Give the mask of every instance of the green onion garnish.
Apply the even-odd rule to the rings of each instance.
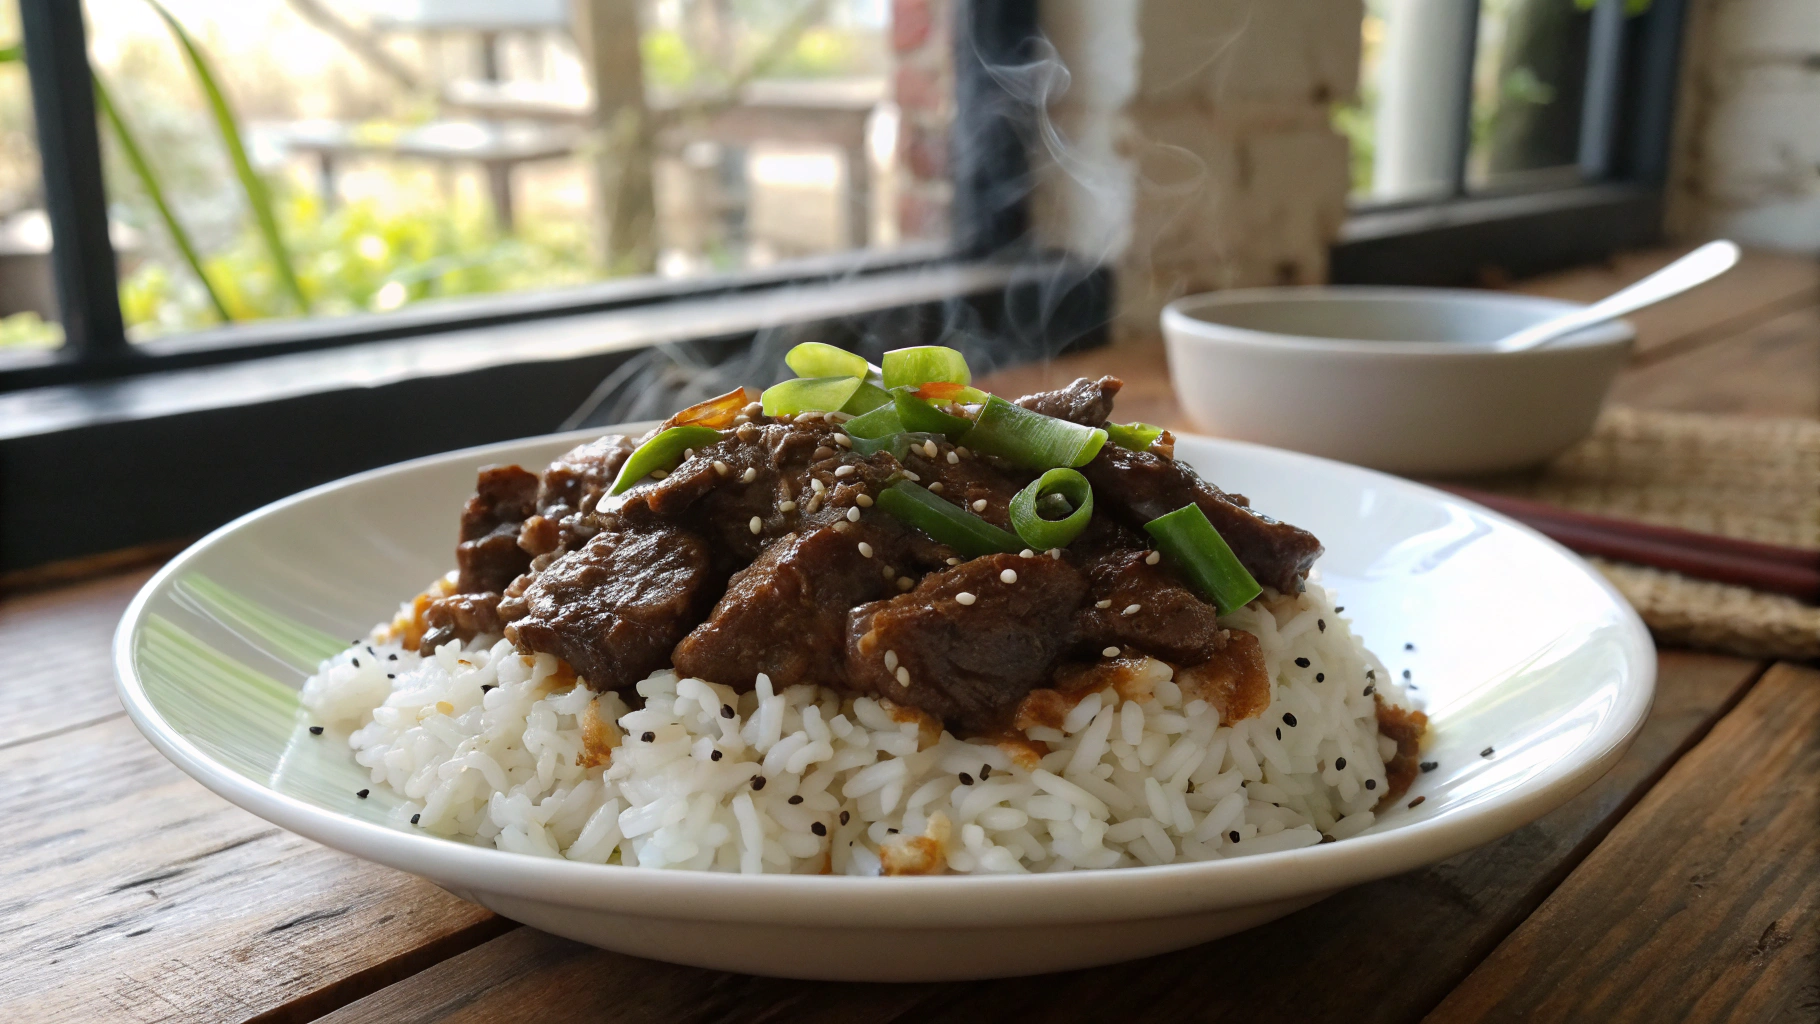
[[[800,378],[784,381],[765,390],[760,398],[764,415],[793,415],[807,411],[839,411],[856,393],[862,382],[858,377],[831,376],[814,378]]]
[[[852,437],[852,450],[859,454],[869,456],[882,451],[889,452],[901,463],[906,459],[912,445],[919,447],[930,441],[942,439],[941,435],[926,433],[916,433],[900,431],[877,438]]]
[[[865,378],[870,369],[870,364],[860,355],[825,343],[807,342],[793,347],[785,356],[785,362],[799,377],[808,378],[843,376]]]
[[[1128,424],[1109,424],[1104,428],[1107,432],[1109,440],[1121,447],[1136,451],[1146,451],[1162,434],[1163,428],[1148,423],[1135,422]]]
[[[892,394],[870,381],[864,381],[840,410],[857,416],[891,404]]]
[[[846,422],[841,428],[854,440],[881,438],[904,432],[905,426],[899,418],[895,405],[890,402]]]
[[[1191,504],[1146,523],[1145,529],[1155,540],[1159,550],[1184,572],[1216,605],[1222,614],[1228,614],[1248,604],[1261,593],[1261,587],[1246,569],[1197,505]]]
[[[879,493],[876,500],[878,506],[907,525],[921,530],[938,542],[946,545],[968,558],[1003,552],[1015,552],[1026,546],[1018,537],[955,505],[914,483],[899,481]]]
[[[1010,519],[1019,537],[1031,548],[1041,550],[1066,547],[1086,528],[1093,514],[1093,496],[1091,486],[1082,474],[1070,468],[1056,468],[1048,471],[1014,496],[1009,506]],[[1064,501],[1072,510],[1059,519],[1044,518],[1040,511],[1053,502]]]
[[[1022,408],[995,396],[989,396],[974,425],[960,440],[971,449],[1004,458],[1034,470],[1082,466],[1093,459],[1108,438],[1106,430],[1087,427]]]
[[[686,449],[703,447],[717,442],[723,437],[718,430],[698,425],[685,425],[665,429],[638,447],[624,463],[610,490],[609,495],[620,494],[654,471],[672,469],[680,462]]]
[[[902,386],[915,386],[930,382],[948,382],[964,385],[971,384],[971,374],[962,354],[957,350],[941,346],[919,346],[885,352],[881,364],[884,388],[890,389]]]
[[[899,388],[890,392],[899,418],[906,430],[944,435],[951,439],[959,437],[972,427],[972,421],[940,411],[928,402],[916,397],[909,388]]]

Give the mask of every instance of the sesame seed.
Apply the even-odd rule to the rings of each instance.
[[[957,446],[956,451],[963,457],[970,457],[972,454],[968,448],[964,446]]]
[[[799,423],[806,423],[820,417],[820,413],[816,411],[805,411],[794,416],[794,422]]]
[[[906,469],[903,472],[904,477],[912,482],[921,482],[921,477],[912,471]]]
[[[818,836],[826,836],[828,831],[826,825],[819,820],[811,824],[811,831]]]
[[[794,806],[802,804],[804,799],[800,794],[789,796],[787,803]]]
[[[742,482],[750,484],[757,479],[757,471],[755,467],[748,467],[741,476]]]
[[[834,471],[834,476],[843,478],[852,475],[855,471],[855,467],[851,465],[844,465],[837,467]]]
[[[963,606],[972,606],[978,598],[971,592],[962,591],[956,595],[956,601]]]
[[[839,519],[831,524],[832,529],[839,533],[844,533],[851,529],[851,525],[844,519]],[[809,511],[812,512],[815,510],[813,503]]]
[[[325,731],[323,726],[318,725],[316,726],[310,726],[308,730],[312,735],[321,735]]]
[[[1046,552],[1053,560],[1060,560],[1062,557],[1062,550],[1059,548],[1051,548]]]
[[[1415,651],[1415,645],[1411,642],[1405,642],[1402,648],[1406,651]]]
[[[1010,569],[1005,569],[1000,574],[1000,581],[1007,584],[1016,584],[1018,577],[1017,571]]]
[[[853,414],[838,410],[824,413],[823,417],[826,422],[833,424],[837,424],[844,423],[851,419],[855,418]]]
[[[980,771],[979,776],[982,781],[989,779],[992,770],[989,764],[982,764]]]
[[[387,660],[394,661],[398,660],[398,657],[396,653],[387,655]]]
[[[983,512],[987,507],[988,503],[986,499],[976,499],[970,504],[974,512]]]
[[[1027,558],[1035,557],[1035,552],[1029,548],[1024,548],[1020,553],[1020,557]]]
[[[710,757],[711,761],[717,762],[721,760],[723,755],[722,751],[718,749],[711,750]]]
[[[733,707],[727,704],[722,704],[720,711],[721,717],[728,719],[733,719],[736,713]]]
[[[952,566],[960,565],[961,560],[957,557],[950,557],[945,560],[945,564]]]
[[[743,408],[742,413],[751,418],[756,418],[762,414],[762,404],[758,402],[752,402]]]
[[[718,459],[713,461],[712,465],[717,475],[726,476],[730,471],[730,467],[723,461]]]
[[[647,743],[655,742],[656,737],[654,731],[646,731],[641,734],[641,741]]]
[[[693,458],[695,454],[695,448],[686,448],[684,451],[685,458]]]
[[[1293,661],[1297,667],[1305,668],[1310,667],[1310,660],[1305,657],[1298,657]]]
[[[761,518],[757,516],[753,516],[748,523],[748,527],[751,533],[755,535],[761,533],[763,526]]]
[[[387,676],[388,680],[396,679],[396,674],[392,673],[388,673]],[[493,688],[490,686],[483,687],[483,693],[487,690]]]
[[[1324,632],[1326,627],[1324,619],[1317,619],[1317,626],[1320,632]]]
[[[361,799],[367,799],[370,793],[370,789],[362,789],[357,791],[356,796]]]
[[[861,512],[859,506],[854,506],[849,508],[846,514],[846,519],[850,522],[857,523],[861,517]]]
[[[856,495],[856,502],[860,507],[867,508],[872,507],[874,503],[874,499],[868,494],[862,492]]]
[[[897,574],[895,568],[889,565],[885,565],[881,567],[882,571],[882,577],[888,581],[893,580]]]
[[[946,460],[950,465],[959,464],[960,458],[956,452],[950,451],[946,456]]]
[[[1283,723],[1294,728],[1297,724],[1297,720],[1293,713],[1285,712],[1282,716]]]
[[[967,773],[961,772],[958,777],[962,785],[970,786],[974,784],[974,779]]]
[[[894,650],[887,650],[883,660],[888,671],[894,672],[898,666],[899,662],[899,658]]]
[[[887,828],[887,834],[898,834],[899,830],[896,828]]]
[[[1372,696],[1375,692],[1375,684],[1367,685],[1362,694],[1364,696]]]
[[[843,826],[848,824],[850,820],[850,811],[843,810],[840,815],[839,822]]]
[[[1095,607],[1098,609],[1106,609],[1110,608],[1112,602],[1109,598],[1095,602]]]
[[[869,558],[873,557],[874,549],[868,542],[860,541],[857,546],[857,548],[862,557]]]
[[[825,445],[816,448],[812,455],[812,460],[817,461],[833,457],[835,454],[835,450]]]
[[[1403,679],[1407,680],[1411,678],[1411,670],[1407,669],[1403,669],[1401,674]]]
[[[906,667],[901,666],[896,670],[895,677],[899,684],[907,687],[910,683],[910,676]]]
[[[762,790],[765,786],[768,780],[762,775],[758,775],[753,778],[751,782],[751,788],[754,790]]]
[[[1144,558],[1147,565],[1157,565],[1160,561],[1160,552],[1152,551]]]
[[[1237,843],[1241,841],[1241,837],[1239,832],[1235,830],[1228,832],[1228,837],[1232,843]]]
[[[1410,801],[1407,806],[1411,809],[1413,809],[1423,803],[1427,797],[1424,796],[1418,796]]]
[[[853,443],[851,438],[847,434],[838,432],[832,437],[836,444],[842,447],[851,448]]]
[[[940,481],[936,481],[929,484],[928,489],[931,493],[935,493],[939,494],[944,492],[944,484]]]
[[[928,440],[923,447],[923,451],[928,457],[933,458],[939,454],[939,449],[933,440]]]
[[[811,487],[816,495],[823,494],[827,489],[825,484],[818,478],[811,478]]]
[[[1134,614],[1141,610],[1141,604],[1133,603],[1124,608],[1121,613],[1122,616],[1129,616]]]
[[[750,420],[742,414],[735,417],[735,421],[738,426],[736,432],[739,438],[743,441],[749,441],[755,432],[751,425]]]
[[[653,470],[650,475],[655,479],[661,480],[667,478],[668,474],[668,471],[661,469]]]
[[[1335,606],[1335,613],[1343,613],[1345,610],[1345,606]]]
[[[497,684],[486,684],[482,686],[483,694],[497,688]],[[388,678],[392,678],[392,676],[388,676]]]
[[[1488,746],[1479,753],[1482,758],[1489,758],[1493,756],[1494,752],[1494,747]]]
[[[914,582],[910,577],[905,576],[897,578],[896,583],[897,589],[901,591],[908,591],[914,586]]]
[[[1275,729],[1275,735],[1276,739],[1280,741],[1282,738],[1282,732],[1280,727]]]
[[[1107,646],[1102,651],[1102,656],[1109,658],[1117,657],[1120,653],[1120,648],[1116,646]]]
[[[1335,764],[1335,770],[1343,770],[1346,768],[1347,762],[1343,756],[1336,759]]]
[[[1368,670],[1365,677],[1369,680],[1375,680],[1375,670]]]
[[[1375,790],[1377,787],[1377,780],[1373,779],[1367,779],[1365,782],[1365,788],[1368,790]]]
[[[786,513],[795,511],[797,504],[794,500],[783,500],[778,505],[778,510]]]
[[[1317,683],[1324,682],[1325,677],[1323,672],[1317,672],[1315,676],[1315,680]]]

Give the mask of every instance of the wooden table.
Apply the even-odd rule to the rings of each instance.
[[[1496,842],[1426,869],[1355,888],[1272,924],[1200,947],[1128,964],[1031,979],[948,985],[806,984],[676,967],[600,951],[517,926],[414,878],[317,846],[224,803],[169,765],[131,727],[113,696],[108,639],[123,606],[152,569],[146,566],[8,598],[0,608],[0,780],[0,1003],[15,1021],[313,1020],[688,1020],[869,1021],[974,1018],[1102,1021],[1125,1018],[1332,1021],[1810,1021],[1820,1017],[1820,671],[1665,649],[1654,712],[1628,754],[1608,775],[1556,812]],[[1720,287],[1637,319],[1644,339],[1617,392],[1622,401],[1666,408],[1820,417],[1820,264],[1753,253]],[[1130,344],[1002,376],[1001,389],[1109,369],[1128,379],[1126,414],[1177,422],[1157,349]],[[1674,255],[1652,253],[1527,284],[1526,290],[1579,298],[1602,293]]]

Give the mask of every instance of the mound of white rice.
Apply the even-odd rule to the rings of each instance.
[[[1145,659],[1125,701],[1111,688],[1080,700],[1059,730],[1033,727],[1025,734],[1049,750],[922,735],[879,702],[813,686],[778,686],[764,677],[750,694],[662,670],[637,684],[645,705],[635,712],[616,694],[595,695],[546,654],[528,658],[497,638],[445,645],[426,658],[393,645],[361,645],[328,660],[303,688],[303,704],[317,721],[348,734],[356,760],[405,801],[395,812],[398,824],[490,842],[503,850],[600,863],[730,871],[846,874],[1051,871],[1202,860],[1284,850],[1352,836],[1371,824],[1395,744],[1378,734],[1372,685],[1395,703],[1403,696],[1312,580],[1303,595],[1241,610],[1221,623],[1257,634],[1273,680],[1271,705],[1264,714],[1228,726],[1204,700],[1185,699],[1167,664]]]

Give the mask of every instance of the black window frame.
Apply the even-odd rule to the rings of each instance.
[[[1654,244],[1662,239],[1665,196],[1688,0],[1655,0],[1644,13],[1627,17],[1624,0],[1598,0],[1594,8],[1580,144],[1578,181],[1474,190],[1467,179],[1470,132],[1462,132],[1447,195],[1415,201],[1355,204],[1330,255],[1330,280],[1337,284],[1414,285],[1483,285],[1604,259],[1618,251]],[[1481,3],[1473,0],[1468,37],[1476,50],[1455,86],[1464,98],[1460,115],[1469,119]]]

